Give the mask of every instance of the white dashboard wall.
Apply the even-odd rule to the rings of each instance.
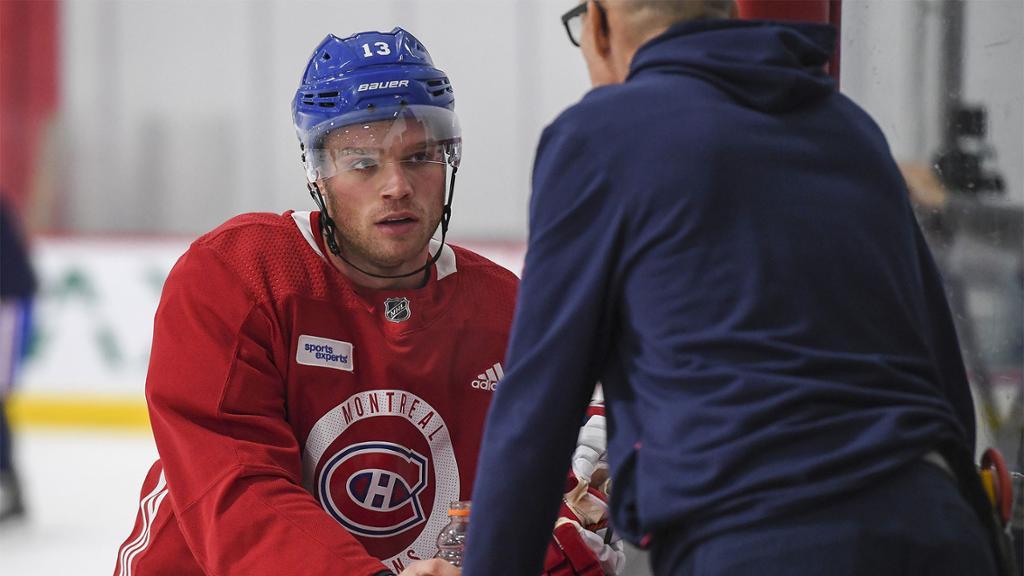
[[[290,116],[290,101],[308,56],[324,35],[404,26],[418,36],[453,81],[465,137],[465,161],[460,171],[453,238],[524,239],[532,157],[542,127],[588,90],[587,76],[579,51],[568,43],[558,18],[572,0],[348,0],[314,1],[273,0],[192,2],[176,0],[76,0],[62,3],[62,112],[52,139],[60,159],[55,194],[62,223],[71,231],[119,231],[199,234],[239,211],[309,209]],[[939,3],[935,0],[848,0],[844,2],[843,89],[877,118],[899,159],[928,160],[938,144]],[[992,141],[1000,154],[997,165],[1007,179],[1010,201],[1024,202],[1024,72],[1018,57],[1024,50],[1024,4],[1017,0],[969,0],[966,5],[965,52],[965,96],[989,107]]]
[[[290,102],[310,53],[329,31],[341,36],[368,29],[389,30],[397,24],[413,32],[429,49],[436,64],[452,78],[464,137],[464,162],[459,174],[452,236],[515,239],[524,237],[532,155],[542,127],[583,94],[588,86],[580,53],[568,41],[558,19],[565,6],[552,1],[383,0],[367,1],[221,1],[213,2],[77,0],[63,3],[63,113],[60,124],[68,160],[62,195],[71,203],[66,212],[71,230],[131,230],[194,234],[207,230],[233,214],[245,211],[311,208],[290,116]]]

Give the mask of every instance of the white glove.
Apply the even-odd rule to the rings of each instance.
[[[580,482],[579,490],[574,490],[568,494],[566,503],[580,519],[595,524],[607,517],[607,503],[586,492],[586,487],[590,485],[604,492],[606,498],[608,488],[606,482],[609,471],[607,456],[607,422],[604,413],[603,391],[598,384],[588,411],[591,415],[580,429],[576,447],[572,459],[572,471]],[[597,558],[604,573],[609,576],[616,576],[623,571],[625,564],[625,555],[622,539],[612,532],[612,539],[606,544],[604,539],[610,527],[601,528],[595,531],[589,530],[576,522],[572,522],[584,543]]]
[[[607,459],[607,447],[606,418],[602,415],[592,415],[580,430],[576,447],[572,459],[572,469],[577,478],[591,484],[596,472],[603,471],[598,476],[607,477],[608,464]]]
[[[594,532],[582,528],[579,524],[574,524],[587,547],[596,555],[605,575],[610,576],[618,576],[623,570],[626,564],[623,542],[614,532],[610,543],[605,544],[604,540],[605,532],[611,528],[604,528]]]

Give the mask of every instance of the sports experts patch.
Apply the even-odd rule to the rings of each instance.
[[[353,372],[353,361],[352,357],[353,347],[352,343],[305,335],[300,335],[296,355],[296,362],[303,365],[327,367],[350,372]]]

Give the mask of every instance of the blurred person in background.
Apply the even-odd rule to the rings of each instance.
[[[341,39],[330,34],[313,52],[293,101],[293,116],[311,194],[319,211],[239,215],[195,241],[169,274],[157,312],[146,393],[159,458],[144,481],[136,524],[118,553],[115,575],[263,574],[456,575],[459,569],[435,556],[439,531],[448,523],[449,504],[470,496],[485,414],[501,374],[518,281],[511,272],[468,250],[445,244],[462,141],[450,82],[416,38],[398,27],[389,33],[367,32]],[[551,554],[564,565],[570,556],[593,568],[618,552],[597,536],[585,544],[571,525],[575,553]],[[596,466],[601,454],[590,449],[581,459]],[[604,502],[596,495],[588,501],[604,516]],[[440,225],[440,242],[431,238]]]
[[[835,32],[830,26],[734,20],[734,2],[717,0],[589,0],[562,16],[572,42],[581,47],[594,89],[545,129],[535,156],[528,248],[503,382],[492,405],[480,458],[464,573],[468,576],[537,573],[545,545],[538,533],[557,516],[561,469],[572,450],[575,429],[596,381],[601,380],[606,401],[614,528],[632,542],[649,548],[656,575],[985,575],[997,573],[973,456],[975,427],[973,403],[941,280],[913,215],[903,181],[882,133],[866,113],[838,92],[823,68],[834,50]]]
[[[37,289],[37,281],[31,265],[26,243],[14,210],[0,195],[0,522],[23,517],[26,513],[20,484],[14,461],[12,432],[7,415],[7,401],[15,383],[20,365],[25,353],[31,327],[30,316],[33,297]]]

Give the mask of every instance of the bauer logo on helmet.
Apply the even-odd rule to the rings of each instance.
[[[407,87],[409,86],[409,80],[393,80],[386,82],[375,82],[360,84],[357,89],[357,92],[361,92],[384,89],[389,89]]]

